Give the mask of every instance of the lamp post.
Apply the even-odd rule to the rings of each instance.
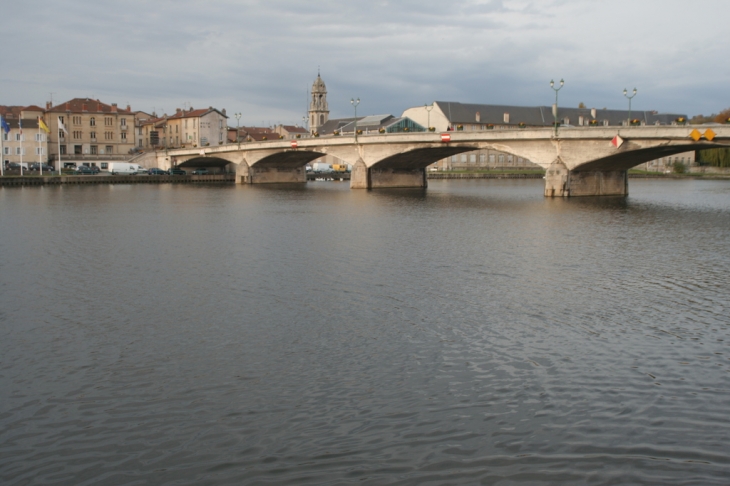
[[[235,113],[234,115],[237,120],[237,126],[236,137],[239,150],[240,148],[240,134],[239,123],[241,115],[241,113]]]
[[[555,92],[556,100],[553,109],[555,129],[555,135],[557,138],[558,132],[558,91],[562,88],[564,84],[564,80],[562,78],[560,81],[560,86],[557,88],[554,87],[555,84],[553,80],[550,81],[550,86]]]
[[[353,105],[354,109],[355,118],[354,125],[354,131],[355,141],[357,144],[357,107],[360,103],[360,99],[358,97],[355,101],[355,99],[351,99],[351,104]]]
[[[428,116],[427,129],[429,132],[431,127],[430,124],[430,112],[433,108],[433,104],[431,105],[426,105],[425,103],[424,107],[427,112]]]
[[[628,125],[630,128],[631,124],[631,101],[633,97],[637,95],[637,89],[635,88],[633,89],[633,93],[630,97],[628,94],[627,89],[623,89],[623,95],[629,100],[628,119]]]
[[[307,128],[308,120],[309,120],[308,116],[302,116],[302,127],[309,133]]]

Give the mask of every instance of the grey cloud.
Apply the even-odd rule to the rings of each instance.
[[[289,0],[270,2],[220,0],[213,3],[163,0],[152,3],[137,0],[115,3],[74,0],[47,2],[30,1],[4,6],[3,11],[12,21],[6,25],[5,38],[24,40],[0,58],[0,104],[42,104],[53,90],[55,100],[93,95],[107,102],[131,103],[137,109],[165,108],[169,112],[189,101],[193,106],[215,106],[244,114],[242,124],[274,119],[289,123],[299,123],[306,108],[306,93],[321,65],[333,116],[350,116],[349,97],[360,96],[362,113],[399,113],[405,108],[439,99],[472,102],[523,104],[551,104],[553,95],[547,84],[550,78],[566,78],[566,86],[559,96],[568,105],[623,107],[622,88],[637,86],[641,94],[634,101],[636,108],[708,113],[730,106],[726,90],[730,69],[718,60],[728,48],[723,36],[707,36],[708,31],[722,32],[722,21],[730,12],[730,5],[720,0],[707,0],[701,10],[714,12],[710,18],[687,8],[683,2],[662,0],[599,2],[572,0],[534,1],[526,0],[442,2],[431,1],[305,2]],[[679,25],[696,34],[686,36],[666,25]]]

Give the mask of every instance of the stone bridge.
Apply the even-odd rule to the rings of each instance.
[[[172,165],[191,166],[226,166],[235,173],[236,183],[281,183],[306,182],[305,164],[328,154],[352,165],[351,188],[427,187],[425,167],[448,156],[480,149],[493,149],[527,159],[546,169],[545,196],[628,195],[627,170],[645,162],[679,153],[701,149],[730,147],[730,125],[710,126],[592,127],[560,128],[557,136],[552,128],[460,132],[360,135],[356,138],[336,136],[290,140],[278,140],[156,152],[158,166],[166,169]]]

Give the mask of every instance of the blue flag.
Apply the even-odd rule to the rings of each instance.
[[[9,126],[3,117],[0,116],[0,128],[6,132],[4,133],[8,133],[10,131],[10,127]]]

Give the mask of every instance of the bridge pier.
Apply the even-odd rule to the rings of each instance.
[[[247,165],[241,164],[236,174],[236,182],[243,184],[257,184],[280,183],[306,183],[306,173],[304,167],[297,167],[293,168],[287,167],[248,167]]]
[[[573,171],[569,170],[562,161],[558,160],[547,169],[545,177],[545,189],[544,196],[550,197],[610,196],[628,196],[628,176],[626,170],[615,170]]]
[[[426,188],[427,186],[426,168],[407,169],[385,168],[367,168],[364,162],[358,162],[353,168],[351,174],[351,189],[397,188],[409,188],[413,187]]]

